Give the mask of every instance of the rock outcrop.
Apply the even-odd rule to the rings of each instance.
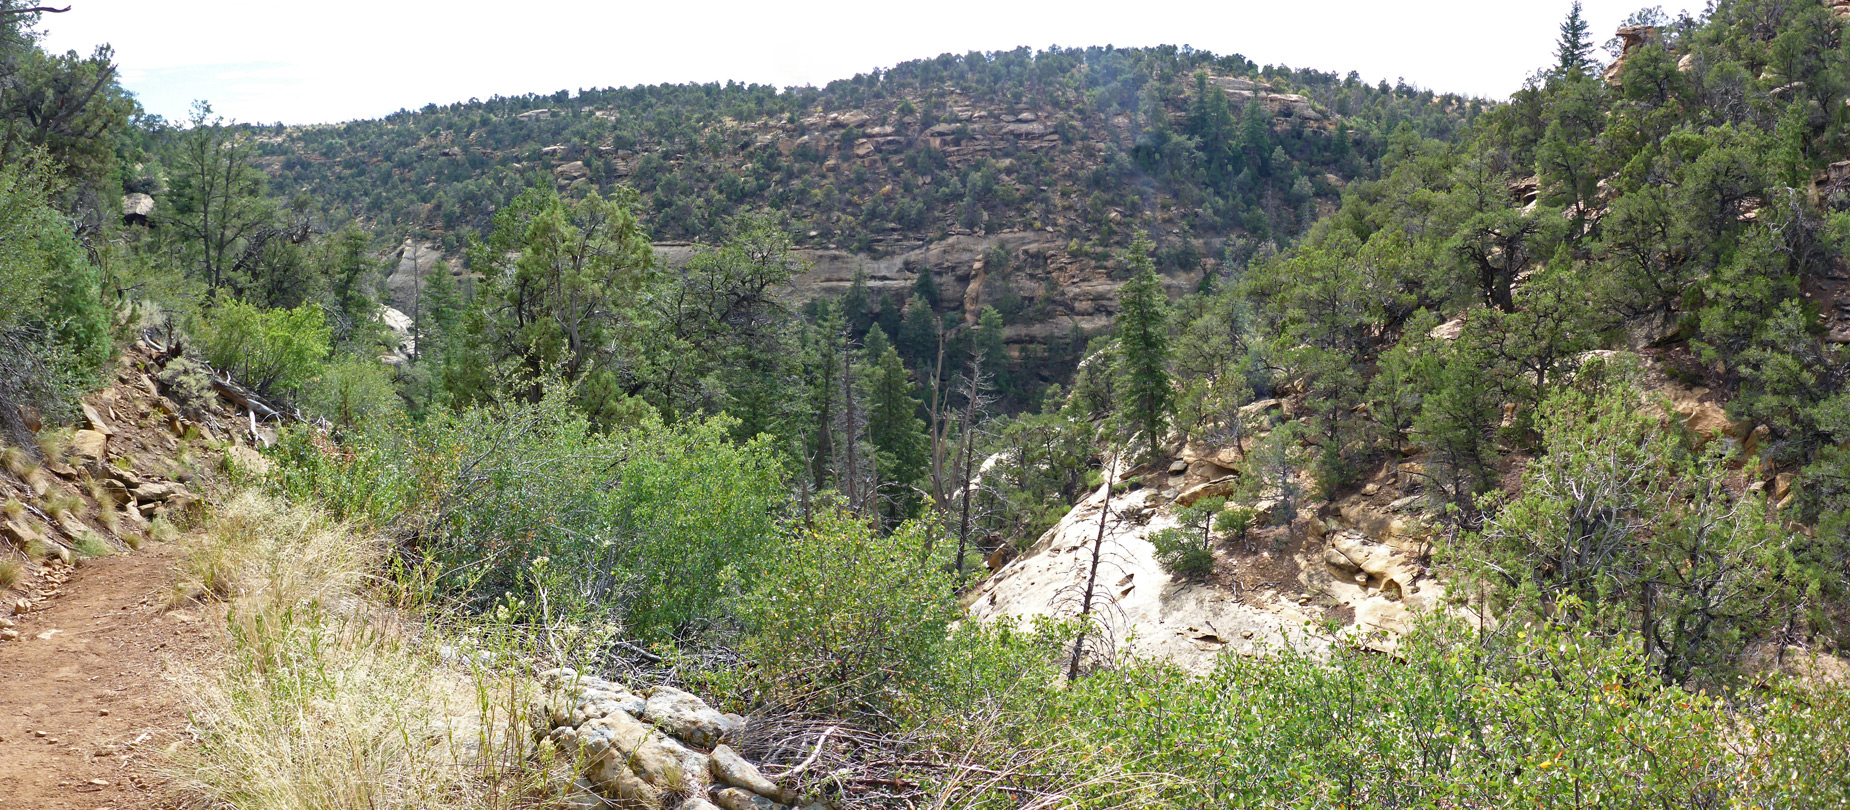
[[[1625,63],[1637,51],[1659,41],[1660,33],[1658,27],[1645,25],[1621,27],[1614,35],[1621,41],[1621,54],[1603,71],[1602,78],[1608,84],[1615,85],[1619,83]]]
[[[598,801],[620,807],[746,810],[781,810],[797,804],[799,795],[769,778],[725,742],[745,726],[743,717],[721,713],[690,693],[661,684],[638,692],[621,683],[561,668],[541,673],[544,703],[535,713],[537,735],[562,750],[576,755],[581,766],[580,788]],[[806,810],[824,810],[828,805],[812,801]]]

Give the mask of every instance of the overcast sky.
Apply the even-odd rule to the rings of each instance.
[[[566,0],[547,4],[464,0],[384,0],[372,3],[341,3],[109,0],[59,0],[75,7],[68,13],[43,17],[47,48],[87,52],[100,42],[114,44],[125,84],[150,111],[178,121],[194,99],[207,99],[219,114],[245,122],[317,123],[376,117],[404,108],[501,95],[638,84],[735,80],[784,86],[815,84],[943,52],[1060,46],[1185,44],[1219,53],[1240,53],[1257,62],[1346,73],[1495,98],[1507,97],[1531,71],[1546,64],[1571,0],[1201,0],[1142,0],[1135,2],[984,0],[749,2]],[[1602,45],[1639,0],[1585,0],[1595,44]]]

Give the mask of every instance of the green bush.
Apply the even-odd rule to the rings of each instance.
[[[383,418],[398,407],[398,397],[393,384],[390,370],[383,363],[371,358],[343,355],[326,365],[319,376],[307,385],[304,391],[305,404],[312,413],[325,417],[340,426],[351,428]]]
[[[201,316],[194,330],[204,358],[216,368],[230,372],[237,380],[262,396],[291,395],[321,374],[330,346],[331,332],[319,307],[309,303],[291,310],[267,310],[230,298],[219,302]]]
[[[604,638],[661,642],[697,631],[720,615],[725,582],[750,582],[775,541],[776,515],[784,496],[778,464],[767,439],[735,444],[727,435],[733,423],[723,418],[668,427],[652,420],[630,430],[600,435],[573,406],[570,389],[555,385],[539,403],[507,403],[455,412],[437,410],[416,424],[400,418],[365,422],[338,444],[311,430],[286,431],[276,451],[275,485],[296,498],[319,500],[342,517],[390,529],[408,538],[409,562],[439,596],[477,613],[504,607],[519,621],[560,619],[598,630]],[[594,657],[606,651],[594,645],[571,654]]]
[[[949,625],[959,616],[950,576],[925,558],[927,531],[920,523],[908,522],[889,535],[880,534],[863,518],[825,504],[804,526],[792,527],[769,555],[759,576],[736,601],[736,609],[748,630],[743,649],[753,663],[753,680],[762,686],[764,696],[780,703],[841,711],[870,706],[889,708],[895,696],[917,693],[936,670],[938,652]]]
[[[49,422],[63,422],[72,415],[78,392],[90,384],[96,370],[108,360],[112,348],[108,311],[101,301],[97,271],[73,236],[69,220],[49,204],[50,176],[39,157],[28,157],[0,168],[0,427],[23,441],[20,407],[38,410]]]
[[[1211,574],[1215,567],[1212,528],[1225,503],[1225,497],[1201,498],[1190,506],[1178,506],[1173,510],[1179,525],[1175,528],[1161,530],[1151,535],[1151,541],[1156,550],[1156,559],[1165,569],[1176,575],[1188,578],[1200,578]]]
[[[1149,538],[1156,550],[1156,559],[1166,570],[1176,575],[1189,578],[1203,577],[1213,571],[1215,562],[1211,549],[1204,547],[1198,535],[1188,530],[1173,528],[1154,532]]]

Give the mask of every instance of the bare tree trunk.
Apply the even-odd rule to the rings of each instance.
[[[1114,454],[1109,472],[1104,482],[1104,498],[1088,571],[1087,581],[1082,596],[1080,612],[1081,624],[1068,668],[1068,681],[1077,680],[1090,628],[1089,616],[1092,610],[1092,601],[1096,588],[1097,577],[1101,562],[1113,487],[1118,465],[1118,456]]]
[[[962,479],[961,492],[961,512],[959,528],[959,542],[955,568],[960,584],[964,568],[970,531],[971,487],[974,476],[972,465],[974,446],[971,425],[979,400],[981,373],[980,360],[973,360],[967,400],[960,424],[960,454],[962,458],[960,473]]]
[[[844,421],[844,438],[846,455],[844,488],[851,508],[857,512],[864,512],[865,505],[861,496],[858,469],[858,429],[856,421],[852,383],[852,366],[851,349],[848,342],[844,342],[842,356],[842,374]]]

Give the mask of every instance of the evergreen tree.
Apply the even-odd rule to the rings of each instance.
[[[899,330],[895,337],[898,349],[902,357],[915,366],[921,366],[934,357],[937,350],[939,319],[926,298],[915,291],[904,311]]]
[[[1583,78],[1592,74],[1594,66],[1592,60],[1593,47],[1589,34],[1589,27],[1583,16],[1581,2],[1575,0],[1569,14],[1560,27],[1560,39],[1556,48],[1557,64],[1557,74],[1561,79]]]
[[[868,389],[867,410],[868,436],[874,447],[878,476],[879,512],[889,528],[916,514],[921,501],[917,486],[927,472],[928,448],[924,424],[918,415],[921,404],[914,394],[914,387],[897,352],[879,328],[869,331],[863,352],[863,362],[867,367],[860,373]]]
[[[1125,256],[1134,276],[1118,290],[1118,311],[1114,324],[1121,351],[1118,373],[1126,417],[1144,435],[1151,456],[1160,455],[1162,443],[1167,432],[1173,395],[1168,368],[1170,350],[1168,328],[1170,304],[1150,257],[1151,242],[1140,233]]]

